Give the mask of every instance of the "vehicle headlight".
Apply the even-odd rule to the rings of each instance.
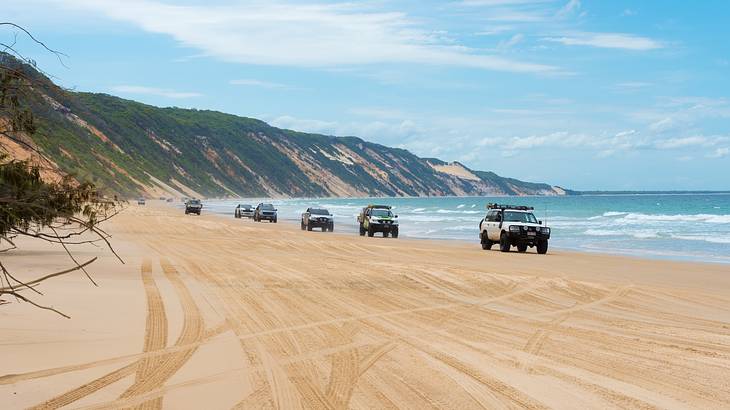
[[[541,233],[544,234],[548,234],[549,236],[550,232],[550,228],[548,227],[542,227],[541,229]]]
[[[518,226],[510,226],[509,229],[510,232],[518,232],[520,231],[520,227]]]

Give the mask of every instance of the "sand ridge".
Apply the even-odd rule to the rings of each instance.
[[[129,262],[124,266],[101,260],[104,270],[96,275],[103,287],[79,292],[75,301],[62,297],[80,283],[73,278],[61,278],[43,287],[84,331],[77,331],[78,340],[42,345],[51,354],[75,353],[43,363],[22,361],[22,355],[33,355],[29,334],[11,332],[22,323],[35,329],[54,326],[57,317],[12,305],[3,316],[4,349],[14,357],[0,372],[0,397],[9,398],[12,407],[68,408],[460,408],[727,408],[730,404],[730,267],[581,254],[556,251],[544,256],[481,250],[474,244],[399,239],[363,238],[353,235],[305,232],[286,224],[262,224],[213,216],[187,216],[168,206],[153,203],[146,207],[130,207],[109,228]],[[103,321],[83,312],[89,301],[84,297],[108,297],[108,304],[94,305]],[[109,347],[91,340],[96,333],[114,335]],[[118,306],[126,301],[136,307],[128,312]],[[24,255],[8,261],[21,267]]]

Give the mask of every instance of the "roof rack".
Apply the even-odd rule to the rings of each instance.
[[[387,205],[375,205],[371,204],[366,207],[370,208],[387,209],[391,209],[391,206]]]
[[[500,204],[494,203],[491,203],[487,204],[487,209],[494,209],[505,210],[507,209],[514,210],[529,211],[534,210],[534,207],[522,206],[514,205]]]

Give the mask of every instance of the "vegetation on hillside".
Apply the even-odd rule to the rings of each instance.
[[[28,101],[39,131],[33,138],[38,147],[63,170],[126,197],[146,195],[156,192],[172,195],[171,189],[186,196],[202,195],[207,197],[260,196],[321,197],[334,196],[410,196],[552,194],[552,187],[546,184],[531,184],[485,172],[478,172],[479,180],[469,180],[435,170],[430,164],[444,161],[420,158],[405,150],[370,143],[355,137],[337,137],[278,129],[258,120],[207,110],[160,108],[108,95],[65,91],[28,65],[16,60],[15,68],[33,77],[37,85]]]

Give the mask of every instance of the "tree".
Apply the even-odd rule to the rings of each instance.
[[[0,305],[10,303],[4,296],[67,316],[54,308],[38,304],[29,297],[28,293],[42,294],[38,288],[41,283],[51,278],[81,270],[92,283],[97,284],[85,268],[97,259],[79,262],[72,252],[73,245],[101,242],[124,263],[115,252],[109,241],[110,236],[99,225],[118,213],[122,204],[119,200],[104,197],[93,183],[80,181],[58,169],[33,142],[33,135],[37,133],[36,120],[27,101],[34,88],[33,70],[37,69],[35,63],[18,52],[15,47],[18,34],[25,35],[42,48],[58,57],[60,62],[63,54],[51,49],[25,29],[13,23],[0,23],[0,29],[12,29],[14,41],[0,44],[0,130]],[[25,237],[54,244],[63,248],[73,264],[70,268],[57,272],[39,276],[33,280],[21,281],[7,269],[2,260],[2,254],[16,249],[17,237]],[[15,144],[31,154],[27,159],[16,159],[4,151],[3,139],[9,144]]]

